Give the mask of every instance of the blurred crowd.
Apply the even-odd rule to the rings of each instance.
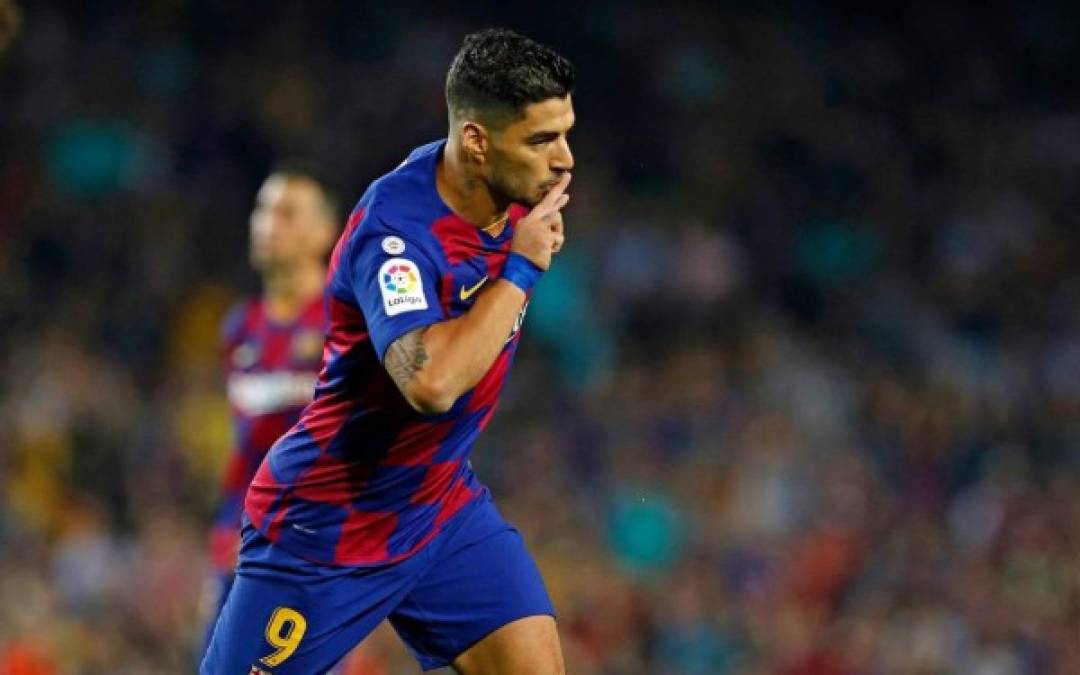
[[[726,10],[710,4],[596,2],[546,8],[479,2],[443,14],[411,0],[376,9],[362,3],[44,2],[25,3],[20,28],[0,64],[0,675],[131,675],[192,672],[207,565],[206,528],[230,432],[218,350],[218,326],[229,305],[258,288],[246,260],[247,217],[257,184],[277,159],[304,156],[326,165],[347,203],[415,146],[447,133],[441,79],[464,33],[494,23],[509,24],[564,51],[580,69],[567,248],[538,287],[502,409],[474,452],[474,465],[538,558],[558,610],[569,670],[578,675],[1010,675],[1080,672],[1080,112],[1074,67],[1080,60],[1080,15],[1075,4],[1041,2],[975,12],[934,3],[893,13],[836,11],[815,3]],[[390,675],[418,670],[383,631],[350,666],[350,675]]]

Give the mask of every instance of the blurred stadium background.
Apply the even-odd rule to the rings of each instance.
[[[1080,673],[1080,101],[1077,3],[1030,2],[971,11],[934,2],[890,12],[805,3],[469,3],[438,11],[411,0],[389,3],[192,1],[74,2],[0,0],[0,36],[13,35],[0,64],[0,675],[191,673],[198,598],[207,573],[205,529],[230,430],[219,368],[218,325],[229,304],[257,288],[246,259],[247,220],[255,189],[275,160],[303,155],[325,164],[348,203],[411,148],[446,133],[442,77],[465,32],[492,24],[510,25],[565,52],[578,66],[575,197],[567,215],[570,241],[530,307],[524,347],[500,412],[473,460],[538,557],[557,605],[570,672],[583,675],[771,673],[785,675]],[[374,675],[417,672],[384,634],[353,672]]]

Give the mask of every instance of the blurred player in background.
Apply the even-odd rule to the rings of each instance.
[[[305,405],[311,401],[321,357],[326,316],[323,299],[327,256],[337,231],[338,207],[331,190],[310,170],[284,167],[270,175],[259,189],[251,219],[250,262],[262,277],[262,294],[236,306],[226,319],[223,338],[228,397],[233,415],[234,442],[225,470],[210,539],[211,560],[215,578],[211,607],[207,608],[208,636],[232,584],[240,537],[241,514],[247,489],[269,447],[296,423]]]
[[[322,674],[387,617],[425,670],[451,665],[464,675],[555,675],[564,671],[552,606],[538,571],[518,532],[502,518],[468,461],[475,440],[491,418],[520,339],[520,330],[532,288],[565,242],[562,218],[573,161],[567,136],[575,121],[571,96],[575,78],[572,64],[550,49],[505,29],[470,34],[449,69],[446,88],[450,127],[448,138],[415,149],[398,168],[373,183],[352,213],[332,256],[327,289],[329,327],[316,396],[296,427],[275,444],[260,467],[248,493],[237,577],[202,665],[202,674]]]

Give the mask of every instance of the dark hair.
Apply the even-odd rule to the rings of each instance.
[[[451,120],[456,120],[467,114],[477,114],[490,123],[498,117],[517,119],[527,105],[551,98],[562,98],[572,92],[575,82],[575,70],[570,62],[550,48],[508,29],[494,28],[473,33],[466,36],[448,71],[446,83],[446,97]]]
[[[341,215],[339,198],[329,174],[318,165],[309,161],[292,159],[277,163],[269,176],[278,176],[289,179],[304,179],[312,181],[318,186],[323,202],[323,208],[327,216],[334,224],[338,226]]]

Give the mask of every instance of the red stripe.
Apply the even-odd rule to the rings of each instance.
[[[451,461],[432,464],[428,469],[421,484],[417,489],[410,500],[412,504],[433,504],[439,501],[440,497],[448,493],[451,480],[456,474],[460,466],[460,460]]]
[[[453,266],[482,252],[483,245],[477,228],[463,220],[455,214],[451,214],[435,221],[432,225],[432,231],[439,242],[451,266]]]
[[[339,433],[353,408],[355,401],[346,396],[336,392],[318,398],[309,406],[303,419],[303,425],[321,449],[325,450],[334,437]]]
[[[449,492],[443,499],[440,508],[433,525],[436,529],[444,522],[460,510],[474,495],[467,487],[463,480],[457,479]]]
[[[332,349],[339,354],[343,354],[355,344],[367,336],[366,323],[360,309],[339,299],[331,294],[329,298],[329,324],[326,336],[326,346]]]
[[[270,370],[285,368],[290,362],[291,333],[280,331],[264,331],[263,344],[260,356],[260,364],[263,369]]]
[[[493,406],[489,407],[487,411],[478,423],[478,428],[481,432],[485,429],[494,413],[497,406]]]
[[[302,478],[297,480],[297,484],[292,494],[297,498],[319,503],[341,506],[349,504],[361,491],[375,468],[369,464],[347,463],[324,451],[313,465],[304,471]]]
[[[508,254],[511,248],[513,239],[511,235],[506,241],[502,243],[498,252],[494,252],[487,255],[486,260],[489,276],[493,279],[500,276]],[[519,219],[528,213],[528,208],[515,204],[509,208],[509,227],[514,227]]]
[[[324,386],[327,381],[328,369],[334,356],[344,354],[356,344],[367,337],[366,325],[362,313],[359,309],[328,293],[329,319],[324,344],[321,366],[319,376],[319,383]]]
[[[529,208],[521,204],[513,203],[508,210],[510,224],[513,225],[519,220],[530,212]]]
[[[387,466],[414,466],[425,465],[429,463],[441,444],[456,424],[457,420],[445,420],[438,422],[426,422],[407,425],[400,435],[394,440],[381,464]]]
[[[489,254],[486,258],[487,269],[488,276],[492,279],[500,278],[502,269],[505,263],[510,243],[511,242],[507,241],[503,252],[497,252]]]
[[[455,279],[452,271],[448,271],[443,275],[440,302],[445,315],[449,316],[451,306],[454,296]]]
[[[489,277],[493,279],[500,277],[512,244],[512,238],[502,243],[499,250],[488,254],[485,260],[487,267]]]
[[[249,312],[246,317],[244,329],[244,333],[249,336],[259,331],[260,328],[266,324],[266,317],[265,304],[263,299],[259,297],[252,305]]]
[[[327,276],[327,282],[331,279],[338,269],[341,254],[351,235],[363,217],[365,212],[362,207],[358,207],[348,218],[345,229],[334,247],[331,258]]]
[[[268,514],[272,503],[283,487],[275,481],[267,461],[263,461],[260,465],[247,492],[245,502],[245,509],[252,522],[257,528],[261,529]]]
[[[487,406],[493,406],[496,402],[506,377],[512,357],[513,349],[505,348],[483,377],[474,388],[468,407],[469,412],[475,412]]]
[[[249,422],[246,447],[249,453],[257,455],[251,464],[257,464],[276,441],[292,428],[296,419],[299,415],[299,406],[289,407],[278,412],[251,418]]]
[[[281,528],[287,516],[291,500],[290,496],[287,494],[282,497],[278,510],[269,524],[268,523],[265,530],[267,538],[273,541],[278,541]]]
[[[387,545],[389,538],[397,526],[397,517],[394,513],[379,512],[373,513],[351,510],[342,527],[334,556],[334,562],[345,564],[349,562],[353,564],[370,561],[383,561],[387,556]]]

